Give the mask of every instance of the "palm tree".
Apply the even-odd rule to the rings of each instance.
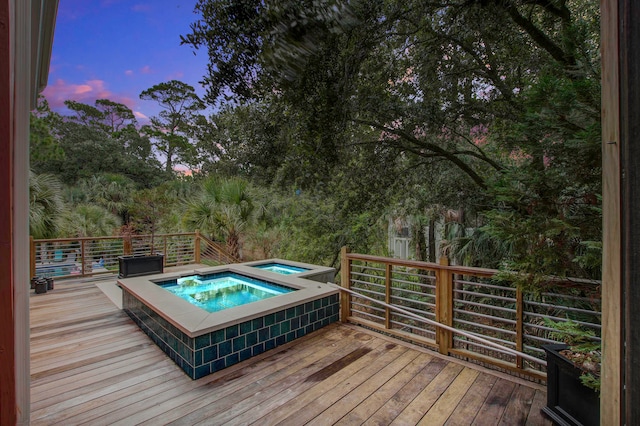
[[[62,195],[62,185],[55,176],[47,174],[36,174],[30,171],[29,178],[29,219],[30,235],[37,239],[53,238],[57,236],[59,228],[59,217],[64,212],[65,208]]]
[[[221,180],[214,177],[208,179],[203,182],[201,193],[193,199],[186,202],[183,223],[188,230],[199,230],[207,234],[212,235],[214,239],[219,239],[225,241],[229,254],[240,259],[240,253],[242,234],[252,219],[253,204],[247,190],[247,182],[236,178]]]
[[[120,219],[115,215],[101,206],[90,204],[80,204],[73,209],[62,216],[61,221],[61,230],[64,235],[70,237],[88,237],[113,235],[115,231],[121,224]]]
[[[131,195],[135,189],[135,183],[127,177],[122,175],[110,173],[103,173],[81,181],[79,186],[86,195],[89,200],[105,208],[114,214],[119,216],[124,223],[128,218],[128,208],[131,204],[132,199]]]

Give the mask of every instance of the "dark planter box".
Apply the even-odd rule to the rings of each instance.
[[[46,293],[47,291],[47,284],[46,280],[40,280],[36,282],[35,287],[35,293],[38,294]]]
[[[557,425],[566,426],[592,426],[599,426],[600,410],[600,401],[598,393],[594,390],[584,386],[580,380],[581,370],[558,352],[567,348],[564,344],[542,346],[546,353],[547,367],[547,405],[543,410]]]
[[[156,255],[130,255],[118,257],[119,263],[119,278],[123,278],[155,274],[163,273],[163,254],[158,254]]]

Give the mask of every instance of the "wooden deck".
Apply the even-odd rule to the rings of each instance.
[[[392,340],[354,326],[335,324],[291,343],[196,381],[190,379],[92,282],[60,281],[52,292],[31,296],[31,424],[96,425],[172,424],[233,425],[311,424],[372,425],[440,425],[533,425],[552,424],[539,412],[547,399],[543,389],[510,377],[444,359],[437,354]]]

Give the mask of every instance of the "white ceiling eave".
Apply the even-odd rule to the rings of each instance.
[[[36,106],[38,94],[47,86],[56,19],[59,0],[32,0],[31,11],[32,23],[31,40],[31,104],[30,106],[33,110]]]

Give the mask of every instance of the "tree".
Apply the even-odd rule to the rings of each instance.
[[[30,114],[30,134],[29,141],[31,170],[35,173],[44,173],[47,168],[47,164],[51,161],[64,161],[65,154],[58,141],[52,133],[52,122],[60,118],[57,115],[52,113],[46,100],[43,96],[39,96],[36,110]]]
[[[118,217],[102,207],[90,204],[80,204],[71,209],[61,216],[61,233],[66,237],[90,237],[114,235],[115,232],[121,224]]]
[[[135,190],[135,183],[130,179],[125,176],[111,173],[103,173],[78,182],[78,186],[87,196],[87,200],[99,205],[111,212],[113,214],[119,216],[122,222],[126,224],[129,218],[129,209],[132,202],[132,194]]]
[[[151,117],[151,125],[143,126],[143,132],[153,139],[156,150],[166,156],[165,172],[173,172],[173,168],[176,161],[192,165],[197,162],[195,148],[190,139],[194,132],[195,123],[199,112],[204,109],[204,105],[195,92],[193,87],[185,83],[175,80],[158,84],[140,93],[140,99],[156,101],[163,109],[157,116]]]
[[[477,0],[358,2],[323,1],[319,2],[200,0],[196,8],[202,15],[182,41],[196,48],[207,47],[211,61],[205,81],[210,103],[232,94],[249,101],[264,99],[266,93],[274,93],[281,112],[295,111],[301,137],[287,144],[287,153],[302,159],[294,176],[307,175],[306,188],[327,187],[336,171],[341,171],[358,145],[382,158],[392,152],[403,167],[388,171],[401,178],[406,168],[420,168],[427,177],[436,173],[451,174],[456,189],[472,187],[464,208],[478,213],[476,222],[485,232],[473,234],[496,239],[514,238],[503,266],[533,274],[588,274],[578,267],[586,241],[599,241],[599,108],[598,3],[594,0],[557,1]],[[376,188],[372,180],[358,179],[363,188]],[[224,21],[232,15],[234,23],[227,26]]]
[[[36,118],[36,122],[40,119],[47,124],[55,141],[55,147],[62,155],[50,156],[43,162],[34,157],[34,164],[39,170],[58,175],[65,184],[74,184],[80,179],[87,179],[99,173],[119,173],[129,177],[141,186],[150,186],[163,181],[163,174],[158,161],[153,155],[149,139],[139,133],[133,112],[127,106],[104,99],[95,101],[95,106],[73,101],[66,101],[66,105],[74,113],[65,117],[44,109]]]
[[[139,190],[133,194],[133,201],[129,210],[131,217],[131,223],[134,229],[137,233],[151,234],[151,253],[154,254],[154,245],[155,233],[159,231],[163,226],[163,222],[171,211],[172,205],[171,201],[161,187],[155,187],[155,188]]]
[[[236,258],[241,258],[241,238],[247,227],[251,222],[254,208],[248,192],[246,181],[237,178],[233,179],[223,180],[214,177],[210,177],[202,183],[201,193],[197,196],[186,201],[183,223],[187,229],[193,231],[197,229],[217,239],[225,241],[228,252]]]
[[[276,180],[280,169],[288,162],[296,162],[293,153],[288,149],[295,138],[291,114],[285,114],[276,106],[277,100],[272,96],[261,101],[224,107],[202,126],[202,135],[199,139],[200,151],[207,159],[203,165],[203,171],[228,176],[239,176],[261,185],[269,185]]]
[[[36,174],[30,171],[29,180],[29,228],[30,234],[33,238],[40,239],[54,238],[58,236],[60,224],[60,216],[65,210],[64,204],[61,193],[61,184],[55,176],[47,174]]]

